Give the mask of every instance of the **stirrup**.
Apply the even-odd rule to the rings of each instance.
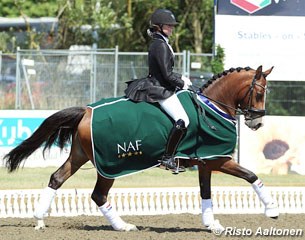
[[[178,166],[177,163],[174,157],[168,156],[163,156],[161,160],[159,160],[159,161],[162,167],[163,166],[164,166],[166,170],[171,170],[173,174],[177,174],[181,172],[185,172],[186,171],[184,167],[180,167],[178,163]]]

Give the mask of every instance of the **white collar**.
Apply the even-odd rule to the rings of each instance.
[[[157,34],[163,38],[166,42],[168,45],[169,43],[169,39],[160,33],[158,32],[155,34]]]

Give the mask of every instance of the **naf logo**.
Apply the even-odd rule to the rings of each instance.
[[[141,152],[140,146],[142,145],[141,142],[143,140],[136,140],[134,141],[124,142],[121,144],[117,144],[117,148],[118,158],[130,157],[133,156],[142,155],[142,150]]]
[[[272,0],[231,0],[231,4],[232,4],[238,7],[251,14],[260,10],[266,7],[272,3]]]

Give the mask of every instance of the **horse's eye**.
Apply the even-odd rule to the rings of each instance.
[[[263,94],[261,93],[257,93],[256,96],[256,100],[257,102],[262,100],[263,98]]]

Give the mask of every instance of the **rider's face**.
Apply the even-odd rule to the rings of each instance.
[[[164,24],[163,27],[163,31],[169,38],[172,34],[173,30],[175,26],[173,25],[168,25]]]

